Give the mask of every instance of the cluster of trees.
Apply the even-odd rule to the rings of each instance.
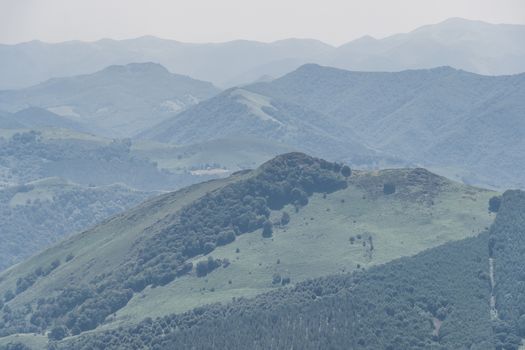
[[[216,304],[200,307],[186,313],[145,320],[138,325],[78,337],[53,344],[54,349],[164,349],[209,348],[211,343],[216,348],[239,349],[256,349],[285,348],[312,349],[328,348],[335,349],[495,349],[489,313],[490,287],[488,277],[488,234],[484,233],[478,237],[452,243],[421,253],[415,257],[403,258],[389,264],[354,273],[320,278],[299,283],[293,287],[276,290],[250,299],[240,298],[227,305]],[[273,276],[276,281],[281,276]]]
[[[506,191],[502,197],[494,197],[490,200],[489,207],[498,212],[497,216],[490,230],[490,253],[494,260],[494,276],[495,282],[494,293],[499,320],[494,322],[494,331],[498,338],[497,349],[519,349],[521,338],[525,338],[525,265],[523,261],[525,254],[525,191]]]
[[[58,139],[52,140],[44,139],[39,132],[31,131],[22,133],[18,133],[8,139],[0,138],[0,165],[10,171],[0,174],[0,182],[15,184],[25,183],[46,177],[57,176],[85,185],[91,184],[104,185],[118,183],[124,183],[132,187],[143,190],[164,190],[168,188],[176,188],[211,178],[206,176],[194,177],[189,171],[179,174],[175,174],[158,168],[157,164],[149,159],[139,155],[131,149],[131,141],[127,139],[114,141],[108,144],[72,139]]]
[[[163,227],[151,236],[137,242],[130,254],[128,262],[109,274],[98,276],[89,284],[78,288],[66,288],[57,295],[40,300],[34,311],[30,311],[23,316],[30,319],[31,325],[43,330],[58,326],[64,326],[68,334],[74,334],[93,329],[104,321],[106,317],[125,305],[131,298],[135,292],[139,292],[149,285],[164,285],[192,270],[192,265],[187,260],[201,254],[211,253],[216,246],[230,243],[238,235],[266,228],[271,209],[281,209],[284,205],[294,203],[297,207],[306,204],[309,196],[316,192],[331,192],[346,186],[347,182],[341,173],[342,165],[314,158],[298,153],[292,153],[275,158],[255,171],[251,177],[232,183],[193,202],[167,218]],[[206,275],[221,263],[212,258],[196,266],[197,274]],[[284,215],[284,222],[290,219]]]

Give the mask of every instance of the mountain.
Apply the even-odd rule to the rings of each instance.
[[[94,42],[73,41],[51,44],[35,41],[13,45],[0,45],[0,74],[3,78],[0,84],[0,89],[9,89],[27,87],[54,77],[60,77],[91,73],[107,66],[148,61],[160,63],[172,71],[210,82],[222,87],[230,87],[255,81],[264,75],[278,77],[306,63],[315,63],[355,70],[393,71],[449,65],[456,68],[483,74],[495,75],[520,73],[525,71],[525,51],[524,47],[525,25],[494,24],[455,18],[440,23],[424,26],[407,33],[393,35],[382,39],[377,39],[367,36],[338,47],[334,47],[312,39],[289,39],[268,43],[240,40],[223,43],[195,44],[161,39],[149,36],[126,40],[115,40],[105,39]]]
[[[231,301],[233,297],[243,303],[249,297],[270,291],[284,297],[292,290],[306,290],[312,278],[355,271],[359,277],[375,266],[449,242],[475,236],[491,224],[493,217],[487,210],[489,200],[496,193],[453,182],[422,169],[398,169],[375,172],[353,171],[347,167],[298,153],[289,153],[275,158],[255,170],[238,172],[227,178],[203,183],[154,198],[85,232],[71,237],[26,261],[0,273],[0,295],[4,295],[2,340],[9,341],[18,333],[30,333],[51,330],[50,338],[59,339],[66,336],[64,348],[83,348],[66,342],[84,342],[88,329],[94,335],[120,334],[147,317],[167,316],[167,327],[175,313],[192,324],[193,315],[209,315],[207,304]],[[462,245],[456,250],[476,272],[463,281],[472,287],[466,296],[478,295],[478,284],[487,285],[487,280],[476,280],[478,266],[488,270],[488,259],[478,260],[489,252],[486,248],[466,250]],[[447,290],[448,303],[467,310],[470,297],[462,298]],[[487,286],[484,303],[471,311],[473,316],[487,308],[490,291]],[[319,296],[337,291],[337,283],[327,283],[326,288],[316,292]],[[125,345],[128,340],[120,339],[126,348],[144,348],[139,341],[129,338],[135,345]],[[439,282],[443,288],[455,282],[443,274]],[[393,271],[406,271],[393,266],[386,282],[398,279]],[[422,320],[432,319],[428,314],[417,316],[417,310],[409,316]],[[439,295],[434,284],[420,291],[424,295],[430,290]],[[455,258],[443,262],[448,269],[456,263]],[[141,342],[153,340],[138,330],[135,335],[145,335]],[[422,332],[426,332],[429,322],[421,322]],[[429,297],[425,306],[429,310],[434,297]],[[258,312],[256,307],[249,307],[244,312]],[[265,304],[263,295],[254,305]],[[34,336],[45,344],[44,336]],[[452,256],[440,252],[439,257]],[[429,261],[422,266],[434,266]],[[415,279],[420,275],[407,274]],[[454,276],[461,274],[459,267]],[[431,276],[422,271],[421,276]]]
[[[88,125],[76,120],[72,120],[68,118],[38,107],[28,107],[28,108],[20,110],[7,117],[8,119],[17,123],[16,129],[28,129],[51,128],[56,128],[69,129],[73,131],[85,133],[98,132],[99,130]],[[16,127],[5,127],[9,129],[13,129]]]
[[[362,163],[370,162],[375,157],[379,158],[376,152],[354,141],[356,138],[351,127],[344,128],[331,122],[329,118],[313,110],[305,108],[298,104],[289,103],[285,101],[255,93],[243,88],[232,88],[181,113],[140,134],[139,138],[149,139],[160,142],[168,142],[184,145],[216,139],[228,139],[251,138],[261,140],[273,140],[290,148],[307,152],[324,157],[347,154],[357,155],[354,160],[360,159]]]
[[[326,64],[332,66],[347,69],[365,71],[397,71],[409,69],[418,69],[448,66],[480,74],[491,75],[500,75],[521,73],[525,71],[523,61],[525,53],[525,25],[494,24],[458,18],[451,18],[437,24],[423,26],[407,33],[397,34],[381,39],[375,39],[368,36],[348,43],[338,48],[336,52]]]
[[[31,113],[35,113],[35,108],[25,109],[30,106],[44,108],[63,117],[63,127],[72,126],[65,123],[91,125],[100,135],[114,137],[129,137],[198,102],[214,95],[219,92],[212,84],[172,73],[160,65],[152,63],[134,63],[121,66],[111,66],[92,74],[61,78],[55,78],[25,89],[0,92],[0,109],[19,113],[19,118],[26,117]],[[38,118],[31,118],[34,122],[39,121],[46,116],[39,115]],[[26,112],[17,112],[24,109]],[[72,129],[83,132],[77,128]]]
[[[335,125],[352,129],[354,140],[371,148],[414,163],[433,168],[449,176],[473,183],[502,188],[507,187],[524,187],[525,181],[520,164],[524,164],[525,146],[522,136],[525,132],[525,122],[522,117],[525,107],[525,74],[506,76],[483,76],[447,67],[443,67],[426,70],[411,70],[393,73],[381,72],[354,72],[308,64],[285,76],[267,83],[257,83],[244,88],[269,98],[276,98],[322,114],[324,119]]]
[[[124,210],[136,205],[145,199],[149,194],[145,192],[135,191],[120,185],[116,185],[96,187],[85,187],[70,183],[57,178],[48,178],[19,186],[0,189],[0,213],[2,225],[2,244],[0,248],[0,270],[24,259],[31,255],[44,249],[62,238],[67,234],[82,231],[99,222]]]

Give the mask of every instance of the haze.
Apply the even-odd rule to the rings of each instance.
[[[289,0],[285,2],[277,0],[255,1],[231,0],[216,1],[210,0],[180,1],[158,0],[147,1],[133,0],[15,0],[1,0],[0,5],[0,42],[10,44],[34,40],[53,42],[72,40],[94,41],[103,38],[121,39],[149,35],[189,42],[220,42],[238,39],[247,39],[267,42],[291,37],[319,39],[335,46],[365,35],[371,35],[378,38],[401,32],[406,32],[424,24],[435,23],[451,17],[459,17],[497,23],[525,24],[525,2],[518,0],[501,0],[494,7],[494,1],[445,0],[437,1],[404,0],[395,2],[378,0],[362,1],[327,0],[319,7],[319,1]]]

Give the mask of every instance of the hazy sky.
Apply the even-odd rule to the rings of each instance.
[[[238,39],[249,39],[263,41],[272,41],[290,37],[313,38],[337,45],[367,34],[379,38],[395,33],[409,31],[421,25],[439,22],[449,17],[459,17],[482,20],[494,23],[514,23],[525,24],[525,0],[321,0],[317,1],[309,0],[0,0],[0,43],[15,43],[37,39],[49,42],[55,42],[75,39],[92,41],[102,38],[120,39],[149,35],[189,42],[217,42]]]

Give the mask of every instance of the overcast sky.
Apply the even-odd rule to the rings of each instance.
[[[248,39],[268,42],[290,37],[303,38],[313,38],[337,45],[365,35],[371,35],[377,38],[400,32],[406,32],[425,24],[436,23],[450,17],[459,17],[482,20],[493,23],[506,23],[525,24],[525,0],[321,0],[317,1],[309,0],[0,0],[0,43],[17,43],[36,39],[48,42],[56,42],[75,39],[92,41],[102,38],[120,39],[149,35],[189,42],[219,42],[237,39]]]

